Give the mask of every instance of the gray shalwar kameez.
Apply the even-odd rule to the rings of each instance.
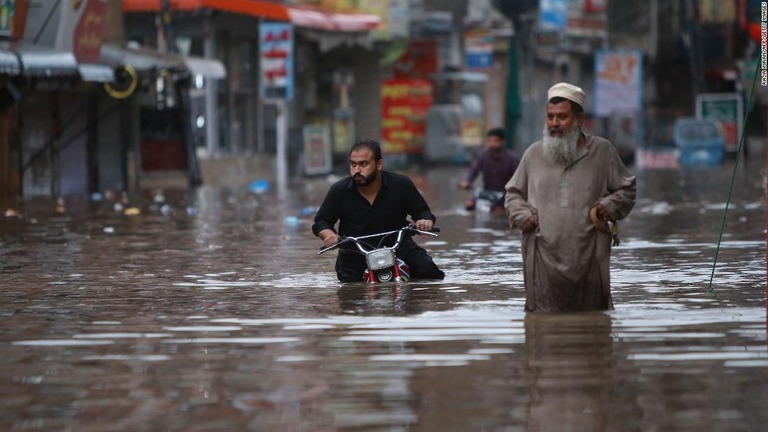
[[[522,234],[523,271],[526,295],[525,310],[529,312],[543,312],[605,310],[613,308],[610,290],[610,271],[611,235],[596,230],[589,216],[590,208],[601,203],[616,222],[626,217],[635,204],[636,180],[623,163],[615,147],[608,140],[585,133],[585,145],[580,147],[575,161],[566,166],[552,162],[544,157],[542,140],[535,143],[523,154],[520,166],[506,186],[507,193],[505,204],[511,226],[518,229],[532,215],[537,215],[538,229]]]

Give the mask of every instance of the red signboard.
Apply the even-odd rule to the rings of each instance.
[[[584,0],[584,12],[605,12],[607,9],[607,0]]]
[[[415,79],[393,79],[383,81],[381,87],[382,111],[382,142],[385,152],[394,153],[422,153],[426,134],[426,115],[432,103],[432,86],[428,81]]]
[[[107,10],[107,3],[103,0],[91,0],[83,2],[71,2],[72,8],[81,7],[83,8],[77,20],[73,36],[73,53],[78,61],[83,62],[98,63],[100,58],[100,50],[104,36],[105,18]]]
[[[392,69],[396,78],[416,78],[427,79],[438,71],[438,51],[437,42],[433,40],[416,40],[410,42],[408,47],[404,54],[394,63]]]

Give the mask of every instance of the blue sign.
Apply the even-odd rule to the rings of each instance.
[[[492,68],[494,59],[493,54],[494,53],[493,44],[494,36],[487,31],[474,31],[465,35],[465,67],[470,68]]]
[[[567,13],[569,0],[541,0],[539,12],[539,28],[543,30],[565,30],[567,26]]]
[[[493,66],[493,52],[468,52],[465,56],[465,63],[466,67],[471,68],[489,68]]]

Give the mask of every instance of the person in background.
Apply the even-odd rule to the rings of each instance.
[[[511,227],[522,230],[523,273],[526,299],[525,312],[544,312],[606,310],[613,308],[610,289],[610,255],[613,241],[611,232],[604,227],[628,216],[634,206],[636,197],[636,180],[623,163],[616,148],[606,139],[583,132],[585,94],[581,88],[568,83],[557,83],[548,90],[548,102],[546,106],[546,126],[543,132],[543,139],[531,145],[524,153],[518,170],[506,186],[505,206]]]
[[[427,203],[410,178],[403,175],[385,170],[380,145],[376,140],[365,139],[356,141],[349,152],[349,166],[350,176],[332,185],[315,216],[312,231],[328,247],[340,241],[340,236],[361,236],[399,229],[409,224],[407,217],[411,217],[416,228],[423,231],[431,231],[436,220]],[[409,266],[411,279],[443,279],[444,275],[424,249],[416,244],[412,237],[407,237],[397,251],[397,256]],[[351,282],[362,281],[366,265],[365,257],[351,250],[339,249],[335,268],[340,282]],[[338,231],[334,228],[338,221]]]
[[[464,178],[459,184],[461,189],[469,189],[478,175],[482,173],[483,181],[482,193],[484,192],[494,200],[491,210],[497,212],[504,212],[504,200],[505,186],[515,172],[520,162],[519,158],[515,152],[505,147],[505,134],[502,128],[494,128],[487,131],[486,146],[472,163]],[[476,206],[477,196],[473,196],[465,204],[466,210],[474,210]]]

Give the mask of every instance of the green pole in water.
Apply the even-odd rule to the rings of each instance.
[[[759,71],[760,62],[756,60],[754,75],[752,79],[752,85],[744,115],[743,125],[738,142],[739,142],[736,153],[736,158],[726,201],[726,205],[724,211],[713,264],[709,282],[709,292],[713,293],[714,291],[712,286],[716,267],[725,226],[726,219],[730,203],[738,166],[743,151],[745,130],[746,131],[749,118],[749,113],[752,109],[752,104]],[[766,310],[768,313],[768,266],[766,269]],[[766,333],[768,333],[768,314],[766,320]],[[768,152],[766,155],[766,167],[768,167]],[[766,217],[766,226],[768,229],[768,211]],[[768,247],[768,234],[765,241]],[[766,192],[766,197],[768,200],[768,192]],[[767,147],[764,151],[768,151]]]
[[[518,74],[519,70],[518,61],[517,42],[517,38],[516,34],[512,34],[509,39],[508,56],[508,70],[506,90],[505,121],[506,148],[515,148],[515,136],[518,122],[521,117],[521,99],[519,85],[519,78]]]

